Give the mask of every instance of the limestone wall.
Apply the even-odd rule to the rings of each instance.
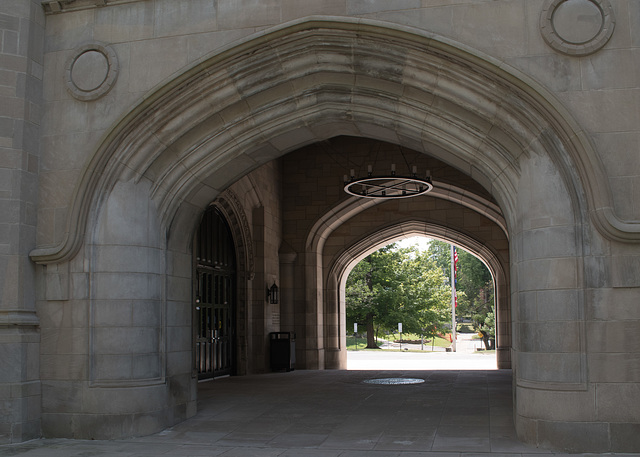
[[[571,450],[628,451],[638,448],[640,390],[638,344],[640,268],[639,148],[640,140],[639,79],[640,3],[628,0],[459,0],[330,1],[248,0],[45,1],[7,0],[0,5],[1,51],[0,158],[0,243],[2,360],[9,360],[0,393],[13,407],[0,429],[3,442],[37,436],[42,405],[42,427],[49,436],[112,437],[146,433],[194,414],[196,393],[190,365],[190,240],[204,207],[216,200],[227,211],[244,257],[238,342],[242,373],[265,371],[267,332],[282,329],[298,331],[301,367],[341,366],[341,356],[326,355],[326,349],[340,349],[339,277],[334,268],[346,251],[359,256],[361,238],[417,215],[408,205],[386,210],[350,204],[340,192],[341,171],[316,149],[299,149],[343,135],[381,141],[423,154],[447,167],[441,181],[454,180],[460,191],[445,186],[421,218],[493,255],[504,273],[503,309],[503,332],[514,371],[517,427],[523,440]],[[280,281],[282,301],[277,307],[265,304],[265,285]],[[119,402],[108,403],[109,383],[128,383]]]
[[[638,148],[638,114],[633,101],[637,95],[636,48],[640,40],[637,21],[639,6],[634,2],[614,1],[615,30],[605,48],[587,57],[566,56],[546,44],[541,31],[541,17],[544,11],[545,1],[508,0],[497,2],[460,1],[455,3],[434,1],[362,2],[289,2],[274,0],[258,3],[227,0],[215,3],[207,1],[137,1],[100,8],[79,8],[67,2],[57,2],[66,13],[47,15],[45,67],[47,75],[45,86],[46,102],[44,139],[47,152],[42,178],[44,182],[73,182],[91,152],[84,144],[95,144],[103,133],[142,99],[148,91],[200,61],[261,30],[311,15],[325,15],[366,18],[419,29],[473,48],[523,72],[553,92],[568,110],[572,112],[597,146],[609,177],[616,213],[624,221],[636,220],[638,211],[632,204],[638,198],[624,198],[635,193],[633,184],[639,173],[637,162],[618,151]],[[79,69],[67,75],[69,65],[83,45],[96,42],[106,44],[115,55],[117,77],[109,93],[89,106],[72,98],[66,86],[74,87],[73,78],[87,78],[85,86],[99,76],[83,75]],[[39,232],[39,245],[58,243],[64,234],[64,202],[69,200],[73,187],[69,186],[44,191],[39,216],[49,226],[58,226],[55,232]],[[64,110],[65,116],[55,115]]]
[[[39,421],[41,405],[41,388],[39,378],[39,346],[38,319],[35,312],[35,266],[29,259],[29,252],[34,245],[37,220],[38,192],[38,174],[41,163],[41,135],[44,15],[37,1],[5,1],[0,8],[0,367],[0,443],[24,441],[39,436]]]

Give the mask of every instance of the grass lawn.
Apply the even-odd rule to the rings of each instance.
[[[375,350],[376,349],[366,349],[366,336],[359,336],[357,339],[357,349],[356,348],[356,340],[353,335],[347,335],[347,350]],[[450,340],[436,337],[434,344],[434,347],[448,347],[451,345]],[[415,351],[418,352],[431,352],[432,343],[430,339],[425,339],[424,344],[424,351]],[[420,337],[419,335],[403,334],[403,341],[410,340],[415,340],[419,341]],[[394,341],[399,339],[399,334],[387,336],[390,341]],[[379,339],[378,344],[381,345],[382,343]]]

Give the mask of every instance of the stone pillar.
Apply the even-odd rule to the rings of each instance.
[[[323,305],[324,301],[322,285],[322,260],[319,254],[312,252],[305,253],[305,288],[304,292],[305,300],[304,334],[305,353],[304,356],[304,365],[306,369],[325,369],[324,342],[324,309]]]
[[[506,279],[502,278],[501,281],[496,281],[495,293],[496,307],[496,356],[498,369],[508,369],[512,368],[511,363],[511,348],[512,344],[511,331],[512,322],[511,321],[511,307],[509,301],[509,293]]]
[[[514,330],[514,387],[515,391],[514,420],[519,439],[536,446],[574,451],[603,451],[601,444],[607,439],[603,431],[605,424],[598,424],[594,403],[597,396],[593,385],[588,384],[584,342],[585,341],[582,260],[580,230],[576,225],[576,213],[569,191],[549,158],[532,156],[529,162],[523,164],[522,188],[519,193],[520,213],[519,228],[510,239],[512,270],[512,295]]]
[[[255,254],[255,271],[253,300],[248,304],[248,343],[249,373],[261,373],[267,371],[269,366],[269,342],[266,330],[265,311],[267,307],[266,287],[273,283],[274,275],[267,275],[266,266],[265,239],[266,235],[265,220],[265,208],[261,206],[253,209],[252,213],[254,250]]]
[[[281,322],[280,326],[282,331],[295,331],[295,326],[294,292],[295,284],[295,261],[298,254],[289,251],[283,252],[282,249],[279,255],[280,263],[280,314]]]
[[[40,415],[41,395],[39,375],[39,342],[38,321],[35,310],[35,267],[29,258],[29,253],[36,245],[36,211],[38,195],[38,174],[40,151],[40,114],[42,102],[42,82],[44,15],[38,1],[26,0],[0,1],[0,123],[0,444],[23,441],[40,436]]]
[[[339,283],[334,275],[330,275],[327,279],[325,285],[325,303],[324,318],[325,324],[324,329],[325,369],[346,369],[346,352],[344,344],[347,341],[342,341],[341,334],[345,324],[344,319],[341,319]]]
[[[588,426],[589,440],[592,449],[620,453],[637,453],[640,449],[640,366],[640,307],[638,302],[640,293],[640,246],[624,243],[611,242],[606,248],[612,255],[608,258],[599,254],[587,259],[586,275],[588,288],[585,293],[585,311],[586,328],[585,343],[587,350],[589,382],[592,387],[592,414],[599,422]]]
[[[167,234],[149,197],[150,182],[143,180],[137,183],[130,181],[116,183],[91,221],[84,247],[71,261],[46,265],[46,300],[42,300],[38,309],[41,324],[42,432],[45,437],[61,437],[81,439],[111,439],[155,433],[196,413],[196,382],[192,372],[191,282],[191,254],[185,247],[168,253],[166,247]],[[176,237],[190,238],[185,232],[177,230]]]

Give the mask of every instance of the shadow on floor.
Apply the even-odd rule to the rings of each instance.
[[[101,456],[138,457],[147,456],[192,456],[373,457],[464,457],[492,455],[538,457],[556,454],[527,446],[517,440],[513,424],[511,370],[447,371],[328,371],[300,371],[218,379],[199,385],[199,408],[197,416],[152,436],[126,440],[108,441],[40,440],[18,445],[0,446],[0,457],[9,455],[60,457]],[[380,378],[412,378],[425,381],[417,384],[370,384],[363,381]]]

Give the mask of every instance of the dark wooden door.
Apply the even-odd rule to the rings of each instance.
[[[203,217],[196,242],[196,280],[194,320],[195,346],[195,364],[199,380],[233,374],[235,367],[235,274],[235,251],[232,237],[227,224],[222,215],[216,209],[209,209]]]

